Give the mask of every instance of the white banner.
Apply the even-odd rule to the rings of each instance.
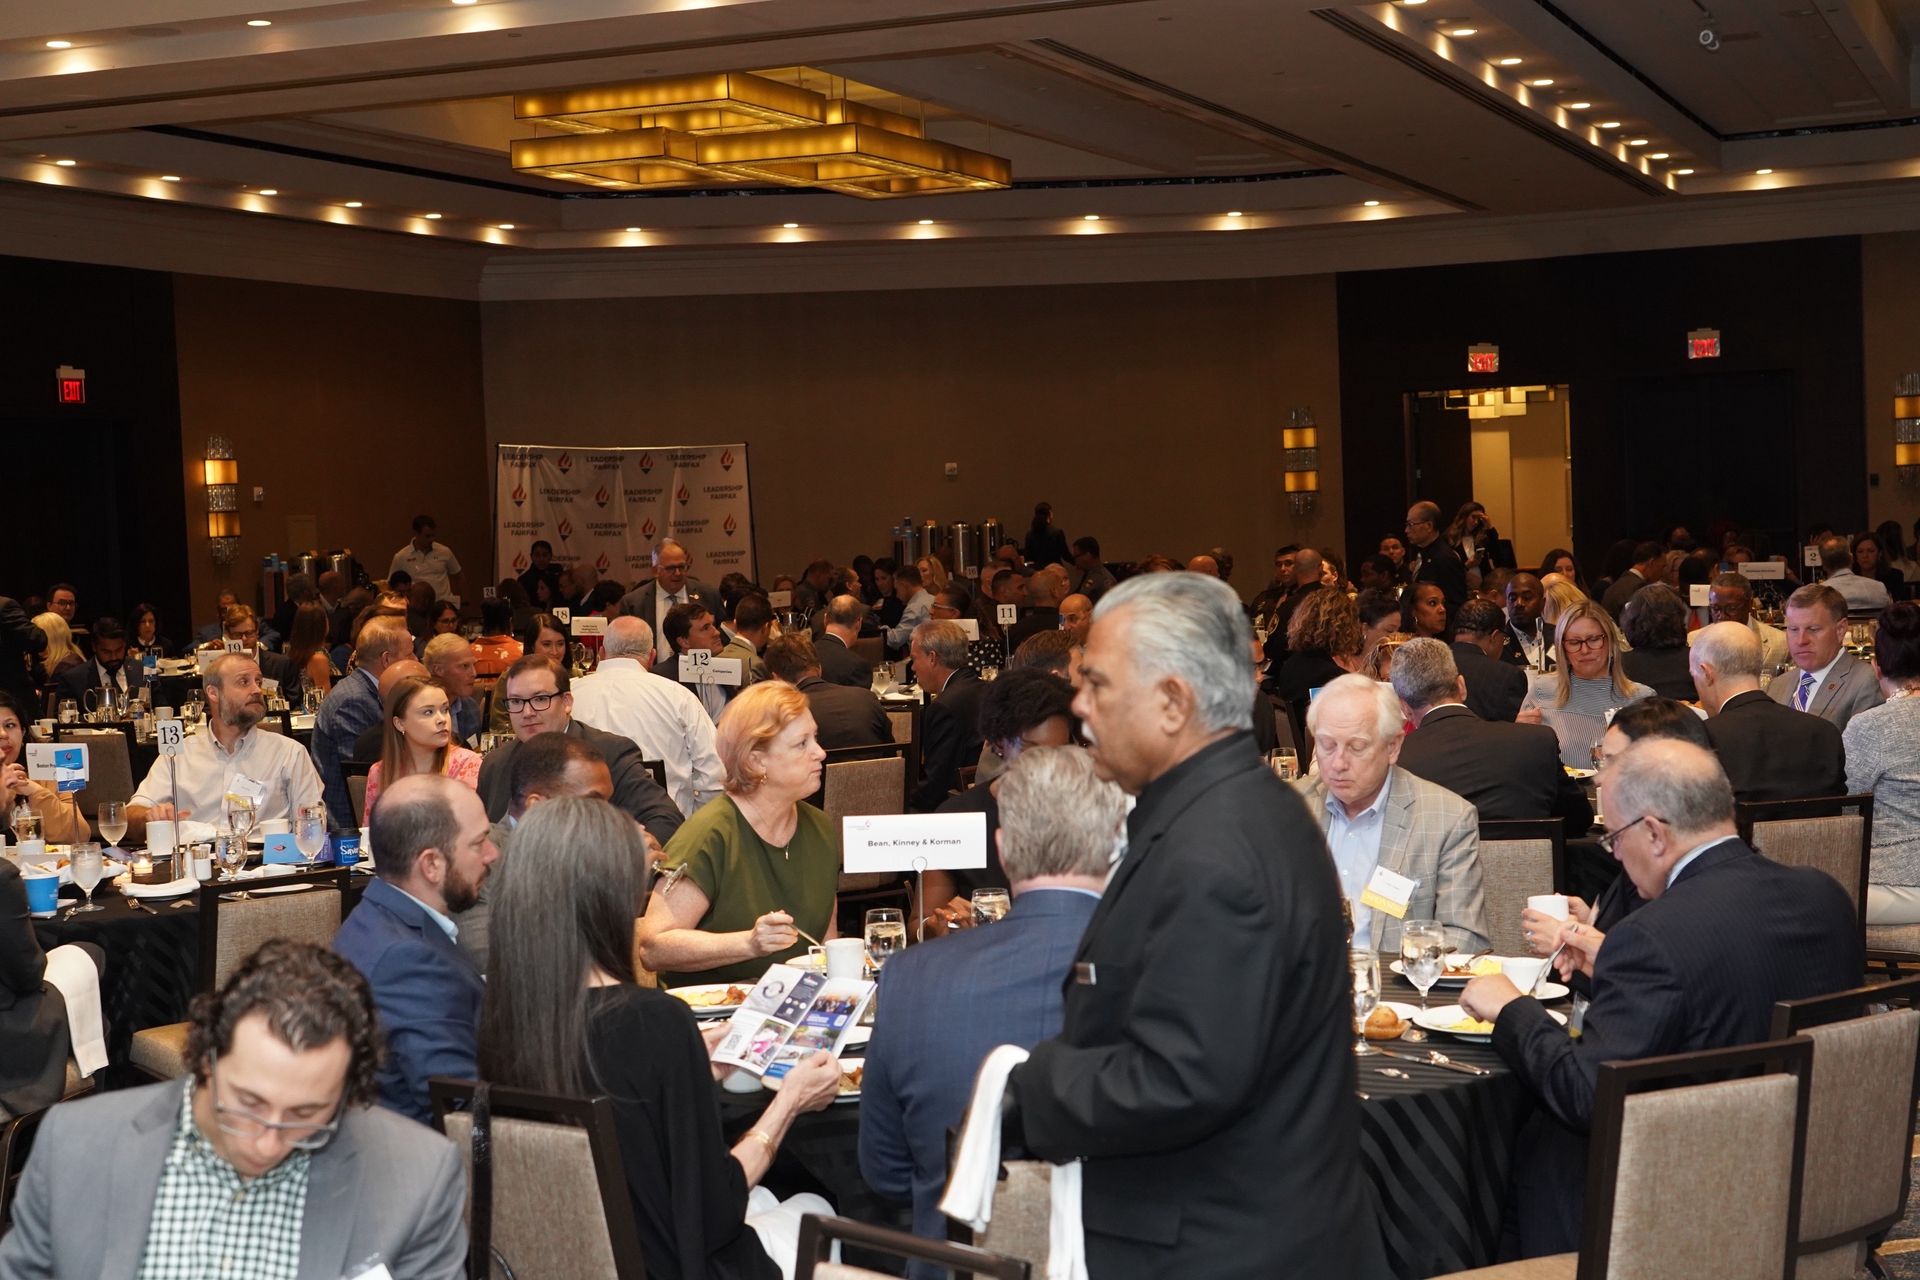
[[[672,536],[690,551],[692,576],[711,586],[734,570],[755,577],[745,443],[724,445],[596,448],[543,445],[502,445],[497,448],[495,512],[495,579],[517,576],[529,566],[531,544],[544,539],[552,546],[554,564],[565,567],[584,563],[630,587],[652,576],[650,549],[661,537]]]

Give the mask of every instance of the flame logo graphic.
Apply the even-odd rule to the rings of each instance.
[[[562,518],[556,527],[556,531],[559,537],[563,540],[569,539],[573,530],[570,522],[567,518]]]
[[[726,535],[730,537],[737,531],[737,523],[735,519],[732,515],[728,515],[723,522],[723,529]]]
[[[682,505],[686,505],[690,500],[691,494],[684,484],[678,490],[676,494],[677,501]]]
[[[598,506],[605,507],[610,499],[610,494],[603,484],[596,492],[595,499]]]
[[[604,573],[610,569],[611,563],[608,556],[604,552],[596,558],[595,565],[597,570]]]
[[[510,495],[512,501],[516,507],[524,505],[527,495],[523,485],[518,482]]]
[[[656,523],[649,517],[645,521],[641,527],[641,532],[644,538],[649,540],[653,539],[657,530]]]
[[[654,461],[650,453],[643,453],[638,461],[638,464],[643,474],[649,474],[654,465]]]
[[[730,450],[724,450],[719,460],[723,470],[729,471],[734,464],[735,460]]]
[[[529,566],[530,562],[526,553],[517,553],[512,562],[512,567],[518,572],[524,572]]]
[[[563,473],[568,472],[572,465],[572,460],[569,452],[562,452],[556,460],[556,466]]]

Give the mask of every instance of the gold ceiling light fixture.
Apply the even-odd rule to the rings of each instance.
[[[516,95],[516,118],[563,132],[511,142],[512,164],[516,171],[623,191],[747,182],[814,187],[868,199],[1010,187],[1011,165],[1006,159],[925,137],[921,120],[842,95],[833,97],[752,73],[728,72]]]

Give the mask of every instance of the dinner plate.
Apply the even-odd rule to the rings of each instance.
[[[1591,779],[1597,775],[1597,770],[1593,768],[1585,768],[1563,765],[1563,770],[1568,777],[1582,780]]]
[[[176,898],[196,891],[199,887],[199,881],[189,875],[164,884],[146,884],[130,883],[122,887],[122,892],[129,897],[141,899],[155,899]]]
[[[1377,1007],[1391,1010],[1403,1024],[1410,1023],[1418,1012],[1418,1006],[1404,1002],[1388,1001],[1380,1001]],[[1392,1041],[1380,1041],[1380,1043],[1389,1043]],[[1368,1042],[1374,1042],[1371,1036]]]
[[[747,993],[751,992],[753,983],[709,983],[705,984],[692,984],[669,989],[669,993],[687,1003],[696,1018],[728,1018],[741,1007]],[[725,995],[730,989],[738,989],[742,994],[741,1000],[737,1002],[709,1004],[695,1003],[702,996]]]
[[[1475,961],[1485,969],[1485,973],[1442,974],[1433,985],[1437,988],[1453,988],[1462,987],[1475,976],[1489,976],[1500,973],[1499,957],[1491,956],[1484,956]],[[1389,969],[1398,976],[1405,977],[1405,972],[1402,961],[1397,959],[1390,962]]]
[[[842,1073],[839,1095],[834,1100],[835,1104],[856,1103],[860,1100],[861,1090],[856,1086],[850,1087],[846,1074],[849,1069],[864,1068],[864,1059],[844,1057],[839,1060]],[[782,1086],[784,1078],[761,1077],[761,1087],[773,1092],[778,1092]]]
[[[1468,1015],[1458,1004],[1431,1007],[1423,1014],[1416,1011],[1412,1021],[1426,1030],[1445,1033],[1464,1041],[1475,1043],[1488,1043],[1491,1039],[1491,1031],[1483,1032],[1455,1030],[1455,1025],[1468,1019]],[[1566,1016],[1558,1011],[1546,1010],[1550,1017],[1564,1026],[1567,1021]]]

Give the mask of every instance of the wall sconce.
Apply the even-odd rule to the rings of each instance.
[[[1896,474],[1901,485],[1911,487],[1920,484],[1920,374],[1907,374],[1897,379],[1893,406]]]
[[[220,564],[230,564],[235,557],[240,533],[238,471],[231,444],[225,437],[215,436],[208,439],[203,466],[203,476],[207,505],[207,530],[213,562]]]
[[[1318,451],[1317,426],[1310,407],[1297,407],[1290,412],[1288,426],[1283,429],[1284,471],[1284,491],[1288,494],[1292,511],[1299,516],[1311,514],[1314,509],[1318,487]]]

